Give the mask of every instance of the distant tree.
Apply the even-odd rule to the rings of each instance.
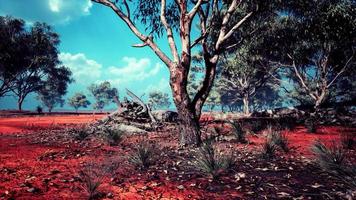
[[[68,84],[72,82],[71,75],[71,71],[67,68],[63,66],[62,66],[49,75],[48,79],[37,93],[38,95],[37,99],[38,98],[45,107],[47,107],[49,112],[51,112],[55,106],[60,105],[61,107],[63,106],[65,101],[64,101],[63,97],[67,92]]]
[[[285,73],[295,86],[293,91],[295,96],[302,95],[304,100],[311,102],[316,110],[324,103],[330,99],[335,92],[338,81],[348,74],[351,69],[355,68],[356,22],[356,3],[352,0],[340,0],[332,1],[328,0],[310,1],[298,1],[289,1],[286,7],[276,19],[273,27],[269,32],[268,36],[263,39],[264,41],[261,46],[265,47],[266,53],[269,53],[269,57],[277,65],[284,67]],[[342,88],[349,90],[353,88]]]
[[[215,87],[217,86],[213,86],[213,87],[210,92],[208,97],[204,105],[204,106],[209,107],[207,108],[211,111],[213,111],[215,107],[221,105],[221,95],[218,90],[219,89]]]
[[[152,108],[152,109],[156,109],[163,108],[168,109],[171,103],[169,99],[169,95],[166,93],[165,93],[158,91],[153,91],[149,93],[148,102]]]
[[[103,82],[99,84],[91,84],[88,88],[88,89],[95,99],[95,103],[93,104],[93,108],[96,110],[101,110],[107,105],[112,102],[119,104],[118,99],[118,93],[117,89],[111,86],[110,82],[106,81]]]
[[[90,102],[88,101],[86,96],[82,93],[76,93],[75,95],[68,99],[68,104],[73,107],[76,111],[77,112],[79,111],[77,110],[81,107],[87,108],[90,104]]]
[[[60,41],[59,40],[59,35],[52,31],[51,27],[43,23],[35,23],[32,27],[26,28],[23,21],[6,17],[0,17],[0,74],[1,82],[0,95],[3,95],[10,91],[17,96],[18,109],[22,111],[22,103],[29,93],[40,91],[48,81],[52,81],[48,78],[53,77],[59,73],[58,71],[63,71],[63,67],[58,59],[58,51],[57,47]]]

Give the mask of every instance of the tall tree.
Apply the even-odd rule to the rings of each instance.
[[[234,46],[232,36],[240,29],[242,25],[254,15],[259,15],[265,6],[261,4],[268,4],[267,1],[257,1],[223,0],[198,0],[194,1],[184,0],[178,0],[166,2],[166,0],[139,0],[134,3],[130,1],[91,0],[108,7],[112,9],[117,15],[128,27],[137,38],[144,43],[133,46],[138,47],[150,47],[153,51],[166,65],[170,73],[170,84],[174,100],[182,126],[182,133],[180,137],[181,144],[194,144],[199,145],[201,141],[199,123],[202,108],[208,96],[214,81],[216,73],[216,69],[220,55],[225,50]],[[190,97],[187,90],[188,78],[192,60],[192,51],[193,47],[201,47],[204,62],[204,78],[194,97]],[[171,56],[167,55],[157,44],[154,36],[163,36],[164,34],[167,38]],[[199,22],[198,26],[199,30],[198,37],[194,38],[196,34],[192,34],[192,25],[193,21]],[[146,33],[140,30],[138,26],[133,19],[139,20],[142,24],[146,26]],[[130,9],[136,7],[136,12],[132,13]],[[176,40],[176,36],[180,38],[180,43]]]
[[[169,99],[169,95],[166,93],[165,93],[158,91],[153,91],[149,93],[149,97],[148,102],[153,109],[157,109],[162,108],[168,109],[171,103]]]
[[[277,17],[273,28],[263,44],[270,58],[276,64],[285,67],[286,75],[293,81],[296,86],[294,92],[300,95],[306,95],[316,110],[326,101],[330,98],[333,93],[332,91],[339,79],[346,75],[353,68],[355,68],[356,26],[356,3],[352,0],[321,0],[319,1],[290,1],[283,12]]]
[[[64,101],[63,97],[67,92],[68,84],[74,81],[71,79],[71,75],[72,75],[71,71],[67,68],[63,66],[58,68],[54,71],[54,73],[49,74],[49,76],[45,82],[44,83],[44,84],[38,92],[38,98],[42,103],[43,105],[47,107],[49,112],[50,112],[58,105],[63,106],[65,101]]]
[[[81,107],[87,108],[90,104],[90,101],[88,100],[87,99],[86,95],[82,94],[84,93],[77,92],[79,93],[74,94],[74,96],[72,96],[72,97],[68,99],[68,105],[72,106],[75,110],[77,112],[79,111],[77,110]]]
[[[101,110],[107,105],[112,102],[116,102],[118,106],[120,103],[119,104],[118,94],[118,90],[115,88],[111,86],[110,82],[106,81],[103,82],[99,84],[91,84],[88,88],[88,89],[94,97],[95,99],[95,103],[93,104],[93,108],[96,110]]]

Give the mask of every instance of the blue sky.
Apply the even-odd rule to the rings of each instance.
[[[168,81],[169,75],[168,70],[165,66],[148,47],[142,48],[134,48],[130,45],[141,43],[120,20],[113,11],[108,8],[98,4],[93,3],[87,0],[0,0],[0,15],[11,15],[11,16],[24,19],[29,25],[37,21],[49,23],[59,35],[61,40],[59,57],[63,64],[71,69],[76,82],[70,85],[68,94],[65,98],[74,94],[75,92],[80,91],[88,94],[87,86],[92,83],[108,80],[123,94],[124,89],[128,88],[140,95],[146,94],[146,98],[149,91],[155,90],[159,90],[170,93]],[[12,97],[0,98],[0,109],[16,109],[16,100]],[[33,109],[40,104],[36,99],[34,93],[25,100],[23,107],[25,109]],[[166,53],[168,49],[167,43],[164,39],[160,39],[158,43]],[[63,108],[70,108],[67,105]]]

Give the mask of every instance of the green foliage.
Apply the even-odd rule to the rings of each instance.
[[[88,88],[88,89],[94,97],[96,101],[93,105],[93,108],[97,110],[101,110],[107,105],[111,102],[112,102],[114,98],[118,96],[118,92],[116,88],[111,87],[111,86],[110,82],[106,81],[103,82],[99,84],[91,84]]]
[[[195,167],[203,173],[212,177],[213,179],[214,180],[218,178],[221,174],[232,168],[232,167],[235,163],[235,159],[232,155],[228,156],[222,154],[222,153],[215,149],[211,142],[209,142],[204,144],[199,148],[194,156],[194,160],[192,162],[194,166]]]
[[[124,132],[120,130],[111,128],[105,128],[104,131],[104,133],[109,144],[112,146],[118,145],[122,140],[124,135]]]
[[[316,161],[322,169],[329,171],[340,170],[345,164],[345,152],[341,145],[337,145],[334,141],[330,146],[330,147],[327,146],[319,140],[318,140],[316,141],[315,141],[311,148],[316,157]]]
[[[230,124],[232,125],[233,129],[233,133],[236,138],[238,142],[243,143],[247,143],[246,137],[246,133],[243,129],[240,123],[236,122],[231,122]]]
[[[88,101],[86,96],[82,93],[78,93],[80,92],[76,93],[75,95],[68,99],[68,104],[73,107],[77,112],[79,108],[82,107],[86,108],[86,107],[90,105],[90,102]]]
[[[71,81],[71,73],[69,69],[61,65],[58,56],[58,46],[60,42],[58,34],[54,32],[50,26],[44,23],[35,23],[29,27],[25,27],[25,24],[22,20],[14,19],[10,17],[0,17],[0,78],[1,82],[0,89],[0,97],[11,90],[18,98],[18,106],[21,111],[23,101],[31,92],[38,92],[40,96],[39,100],[43,101],[45,106],[59,101],[59,96],[63,96],[66,92],[67,86]]]
[[[139,169],[143,170],[147,169],[156,162],[156,157],[157,151],[155,146],[146,142],[140,142],[137,146],[137,147],[133,153],[134,154],[131,154],[129,158],[129,162]]]
[[[153,91],[149,93],[149,97],[148,102],[152,108],[153,109],[164,108],[168,109],[171,103],[169,99],[169,95],[166,93],[165,93],[158,91]]]

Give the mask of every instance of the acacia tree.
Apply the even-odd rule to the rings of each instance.
[[[82,94],[84,93],[77,92],[79,93],[75,93],[72,97],[68,99],[68,104],[74,108],[77,113],[79,111],[77,110],[81,107],[87,108],[90,104],[89,99],[88,101],[86,95]]]
[[[296,86],[293,91],[295,95],[302,95],[309,98],[297,98],[300,100],[304,99],[312,103],[316,111],[320,108],[321,104],[330,99],[337,82],[344,76],[355,66],[355,36],[356,32],[355,1],[345,0],[331,1],[327,0],[319,1],[292,1],[286,8],[283,15],[277,17],[273,28],[263,44],[262,44],[269,53],[269,58],[277,65],[285,67],[286,74]]]
[[[149,93],[149,97],[148,102],[152,107],[153,109],[164,108],[168,109],[171,103],[169,100],[169,95],[166,93],[165,93],[158,91],[153,91]]]
[[[91,0],[108,7],[112,9],[117,15],[128,27],[137,38],[144,43],[133,46],[138,47],[150,47],[153,51],[165,64],[169,70],[170,74],[169,80],[174,100],[182,126],[182,133],[180,137],[181,144],[194,144],[199,145],[201,142],[199,122],[202,108],[208,96],[214,81],[216,73],[216,69],[219,59],[221,53],[227,49],[237,45],[230,39],[249,18],[260,11],[259,8],[264,7],[258,4],[266,1],[255,2],[251,1],[233,0],[198,0],[194,1],[186,0],[177,0],[166,2],[166,0],[138,0],[135,5],[131,1],[121,0]],[[192,60],[192,49],[196,46],[200,46],[204,62],[204,78],[194,97],[190,97],[187,91],[187,82]],[[167,55],[157,44],[155,40],[156,35],[160,36],[165,35],[167,39],[171,54],[171,56]],[[197,20],[200,32],[197,37],[193,40],[192,28],[192,24],[195,19]],[[145,25],[149,33],[145,33],[139,30],[138,26],[134,23],[133,19],[139,20]],[[135,13],[130,12],[133,7],[137,8]],[[180,42],[175,38],[179,36]]]
[[[88,88],[88,89],[94,97],[96,102],[93,104],[93,108],[96,109],[102,110],[103,108],[111,102],[115,102],[118,106],[120,103],[118,97],[118,93],[117,89],[111,86],[110,82],[106,81],[103,82],[99,84],[91,84]]]

